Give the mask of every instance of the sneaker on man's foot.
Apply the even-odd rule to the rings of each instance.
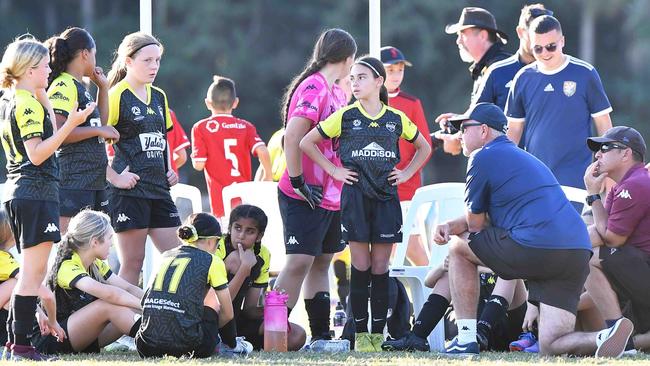
[[[234,348],[232,348],[222,342],[218,343],[216,348],[215,353],[221,356],[233,357],[234,356],[246,356],[253,351],[253,347],[250,342],[246,341],[244,337],[236,337],[236,344]]]
[[[526,353],[539,353],[539,342],[535,342],[534,344],[528,347],[523,350]]]
[[[459,344],[457,336],[451,342],[446,348],[443,354],[449,356],[460,357],[475,356],[479,356],[479,347],[478,342],[472,342],[465,344]]]
[[[627,344],[628,340],[632,333],[634,328],[633,324],[628,318],[621,318],[611,327],[598,332],[596,341],[597,349],[595,355],[597,357],[611,357],[615,358],[620,357],[623,353]]]
[[[383,334],[373,333],[369,333],[369,338],[375,352],[381,352],[382,348],[381,347],[385,339],[384,338]]]
[[[511,352],[520,352],[531,346],[536,343],[536,339],[533,333],[529,332],[525,332],[520,335],[518,340],[510,343],[509,348]]]
[[[430,349],[427,339],[419,337],[412,332],[409,332],[402,337],[397,339],[390,339],[385,341],[381,346],[382,349],[386,351],[429,351]]]
[[[365,332],[361,333],[356,333],[355,336],[355,351],[360,352],[373,352],[376,350],[375,349],[370,338],[370,337],[369,333]]]
[[[12,348],[11,356],[11,360],[14,361],[28,360],[35,361],[54,361],[59,359],[53,356],[44,355],[37,351],[34,347],[30,346],[18,345],[14,344]]]

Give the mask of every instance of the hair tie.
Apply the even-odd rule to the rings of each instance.
[[[381,76],[381,74],[369,63],[363,60],[361,60],[354,62],[357,64],[362,64],[368,67],[374,72],[377,77]]]

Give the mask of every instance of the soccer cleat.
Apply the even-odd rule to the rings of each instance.
[[[238,356],[246,356],[253,351],[253,347],[250,342],[246,341],[244,337],[236,337],[236,344],[234,348],[229,347],[229,346],[222,342],[219,343],[216,348],[215,353],[221,356],[231,357]]]
[[[597,357],[610,357],[617,358],[622,355],[626,347],[629,338],[633,331],[634,327],[631,321],[626,318],[621,318],[611,327],[598,332],[596,340],[597,349],[595,355]]]
[[[128,351],[136,352],[137,348],[135,344],[134,338],[128,336],[128,335],[124,335],[118,339],[114,342],[104,347],[104,350],[111,352],[130,352]]]
[[[539,342],[535,342],[535,343],[528,347],[523,350],[526,353],[539,353]]]
[[[2,353],[0,357],[0,360],[10,360],[11,358],[11,349],[13,346],[14,345],[10,342],[6,342],[5,346],[3,348]]]
[[[386,351],[421,351],[426,352],[430,350],[430,347],[427,340],[423,338],[419,337],[412,332],[409,332],[402,337],[398,339],[393,339],[387,340],[382,344],[381,348]]]
[[[444,352],[444,355],[457,357],[456,356],[462,357],[467,356],[479,356],[479,346],[477,342],[472,342],[465,344],[459,344],[457,336],[451,342],[446,348]]]
[[[307,345],[304,349],[315,352],[337,353],[342,352],[350,352],[350,341],[346,339],[338,340],[333,340],[317,339]]]
[[[11,356],[10,360],[15,361],[23,361],[21,360],[30,361],[54,361],[59,359],[53,356],[44,355],[37,351],[34,347],[30,346],[18,345],[14,344],[11,348],[12,349]]]
[[[375,350],[374,346],[372,343],[369,333],[365,332],[361,333],[356,333],[355,336],[355,351],[360,352],[374,352]]]
[[[534,335],[530,332],[525,332],[520,335],[518,340],[510,343],[509,348],[511,352],[520,352],[531,346],[536,343],[536,339]]]
[[[381,346],[383,345],[384,339],[383,334],[371,333],[369,336],[370,341],[373,347],[373,350],[377,352],[381,352],[382,350]]]
[[[489,350],[489,344],[488,335],[484,333],[481,329],[481,327],[477,327],[477,343],[478,341],[480,351],[485,351]]]

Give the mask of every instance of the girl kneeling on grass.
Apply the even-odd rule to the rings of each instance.
[[[243,336],[252,343],[255,350],[263,349],[264,341],[263,316],[264,308],[261,299],[268,285],[269,279],[270,252],[261,242],[268,222],[268,218],[262,209],[256,206],[243,204],[236,207],[230,214],[228,232],[220,241],[217,254],[224,262],[227,272],[228,286],[233,302],[234,313],[237,320],[237,334]],[[288,338],[288,350],[293,351],[299,350],[304,345],[306,338],[305,332],[299,325],[291,323]]]
[[[214,254],[221,235],[221,229],[216,217],[207,213],[198,213],[190,216],[178,230],[178,236],[183,242],[182,246],[164,253],[161,266],[153,282],[148,289],[143,300],[143,318],[141,327],[136,336],[136,346],[141,357],[160,357],[165,356],[205,358],[212,356],[216,352],[227,355],[236,354],[249,354],[252,350],[252,345],[241,338],[236,338],[236,326],[225,268],[222,260]]]
[[[113,273],[105,262],[112,244],[114,235],[109,216],[101,212],[90,210],[83,210],[70,219],[67,233],[59,245],[55,261],[46,284],[55,294],[57,306],[57,316],[66,336],[62,343],[53,336],[36,332],[31,341],[39,352],[47,354],[90,353],[98,353],[101,347],[108,345],[124,335],[134,336],[139,326],[140,300],[143,294],[141,289],[130,284]]]
[[[341,195],[341,228],[343,239],[350,243],[352,262],[350,300],[356,328],[355,347],[356,351],[380,351],[383,340],[383,330],[386,323],[388,300],[388,264],[393,244],[402,240],[402,217],[396,186],[408,180],[423,164],[430,153],[430,146],[404,113],[388,106],[388,97],[386,89],[383,85],[386,75],[382,62],[374,58],[366,56],[357,60],[352,67],[350,76],[353,94],[358,102],[338,110],[305,136],[299,144],[302,150],[335,179],[345,183]],[[338,138],[340,143],[339,152],[344,167],[337,167],[322,155],[316,145],[324,139]],[[400,160],[398,144],[400,137],[416,145],[416,153],[406,169],[400,171],[394,167]],[[372,334],[368,334],[368,302],[369,296],[372,315]],[[368,291],[369,283],[373,287],[370,295]]]

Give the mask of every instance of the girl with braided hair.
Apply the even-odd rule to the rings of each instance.
[[[302,286],[313,341],[330,339],[329,325],[330,309],[328,271],[333,254],[345,249],[345,243],[341,241],[340,220],[340,195],[342,183],[335,180],[299,150],[299,144],[301,139],[321,121],[325,120],[328,116],[347,104],[344,94],[335,81],[348,76],[356,51],[356,43],[350,34],[340,29],[330,29],[323,32],[315,44],[312,57],[303,71],[293,79],[283,99],[283,117],[286,129],[284,140],[287,167],[279,183],[279,205],[284,227],[285,247],[287,256],[286,265],[278,276],[275,287],[286,291],[289,295],[288,304],[289,310],[295,306]],[[319,144],[319,148],[330,162],[340,167],[340,160],[335,150],[335,143],[329,140]],[[312,344],[312,350],[318,350],[317,344]]]
[[[32,337],[32,342],[39,352],[46,354],[90,353],[98,353],[100,348],[109,344],[126,334],[133,337],[139,328],[141,307],[140,303],[143,293],[141,289],[132,285],[112,272],[105,262],[112,244],[114,233],[110,223],[110,219],[106,213],[85,209],[72,217],[69,223],[68,231],[59,245],[56,257],[47,280],[47,285],[55,294],[57,305],[57,316],[66,336],[64,342],[59,342],[51,335],[43,335],[38,332]]]

